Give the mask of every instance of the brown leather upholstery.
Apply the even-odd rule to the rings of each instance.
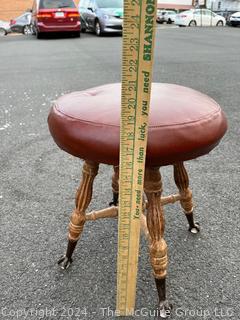
[[[147,165],[152,166],[168,165],[181,161],[189,160],[205,154],[212,150],[220,141],[227,129],[226,119],[218,104],[206,95],[186,87],[170,84],[153,83],[152,90],[147,155]],[[58,99],[50,112],[48,120],[50,132],[60,148],[77,157],[102,163],[117,165],[119,160],[120,108],[121,84],[109,84],[84,91],[67,94]]]

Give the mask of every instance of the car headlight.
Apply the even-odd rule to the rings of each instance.
[[[106,14],[104,14],[103,17],[106,21],[107,20],[111,18],[111,16]]]

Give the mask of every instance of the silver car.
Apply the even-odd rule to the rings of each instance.
[[[9,22],[4,21],[0,20],[0,36],[2,36],[6,35],[11,32],[10,26]]]
[[[237,13],[232,14],[230,17],[229,21],[231,26],[235,27],[240,26],[240,12],[235,12]]]
[[[79,10],[81,22],[81,28],[82,32],[87,30],[92,31],[98,36],[100,36],[105,33],[112,32],[122,32],[123,14],[123,0],[81,0],[79,6]]]

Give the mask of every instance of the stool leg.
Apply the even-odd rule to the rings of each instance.
[[[147,217],[147,224],[150,237],[150,254],[151,264],[153,268],[155,280],[157,288],[159,299],[159,304],[160,318],[165,318],[170,315],[171,309],[172,307],[166,299],[166,279],[168,259],[167,254],[167,245],[163,237],[164,233],[164,225],[165,227],[163,208],[161,204],[162,183],[159,168],[146,168],[145,176],[144,189],[146,195],[148,200]]]
[[[93,184],[94,179],[98,172],[98,164],[91,162],[86,161],[83,166],[82,176],[82,180],[80,186],[76,192],[76,196],[75,203],[76,207],[71,216],[69,226],[68,245],[66,255],[60,258],[58,262],[62,269],[67,269],[72,262],[72,255],[83,230],[84,225],[85,221],[85,212],[87,208],[91,201]]]
[[[181,197],[180,203],[184,211],[189,224],[189,230],[190,232],[195,234],[199,232],[200,230],[199,224],[196,222],[194,222],[193,211],[192,192],[189,187],[189,180],[188,175],[183,163],[182,162],[174,165],[174,179],[177,186],[179,190]]]
[[[112,178],[112,184],[113,198],[112,202],[109,203],[109,206],[113,206],[112,205],[116,206],[118,205],[119,191],[119,166],[114,166],[114,172]]]

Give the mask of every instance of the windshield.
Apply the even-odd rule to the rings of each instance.
[[[97,0],[97,4],[99,8],[123,8],[123,0]]]
[[[40,9],[47,9],[64,8],[75,8],[75,4],[74,4],[73,0],[41,0],[40,3]]]

